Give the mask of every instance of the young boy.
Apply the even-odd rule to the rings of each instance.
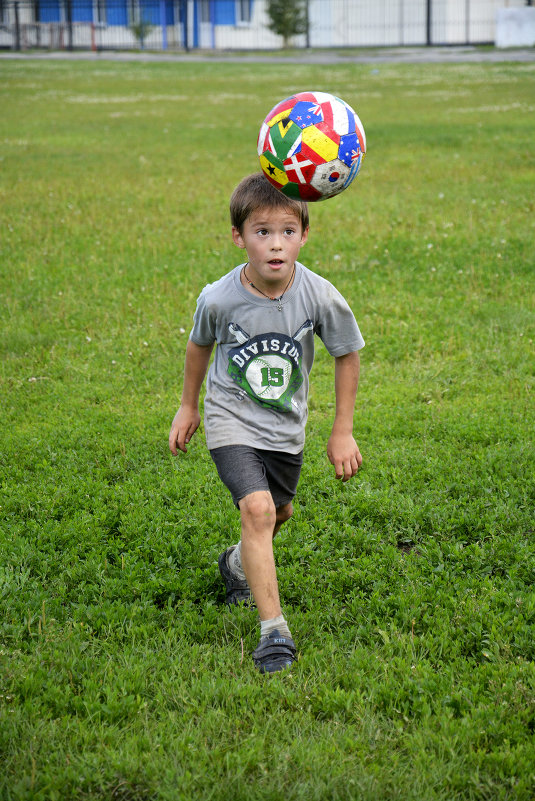
[[[330,283],[296,261],[310,228],[307,205],[284,196],[270,184],[261,172],[246,177],[234,191],[230,205],[233,242],[246,251],[248,260],[211,285],[206,286],[199,297],[187,349],[181,405],[173,421],[169,437],[171,452],[184,451],[200,423],[199,396],[214,344],[218,346],[208,375],[204,407],[205,433],[210,454],[241,515],[241,540],[220,555],[218,565],[225,584],[228,605],[254,599],[260,616],[260,642],[252,657],[260,672],[271,673],[288,667],[296,660],[296,649],[287,623],[281,612],[272,541],[283,523],[291,517],[301,467],[306,425],[309,377],[314,357],[314,334],[318,334],[335,360],[336,415],[326,451],[338,478],[346,481],[355,475],[363,460],[352,434],[354,406],[359,376],[359,349],[365,344],[349,305]]]

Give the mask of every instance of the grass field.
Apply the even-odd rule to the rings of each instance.
[[[3,62],[0,67],[1,464],[0,526],[0,797],[3,801],[113,799],[124,801],[389,801],[526,800],[535,798],[535,772],[534,313],[535,64],[352,66],[115,63]],[[333,364],[320,344],[313,374],[307,448],[295,515],[277,540],[276,553],[283,606],[301,655],[293,671],[266,679],[255,672],[250,655],[259,637],[255,610],[226,610],[216,564],[219,551],[237,539],[238,517],[198,434],[187,456],[173,459],[167,448],[168,428],[178,405],[183,358],[196,298],[203,286],[238,264],[241,254],[230,242],[227,205],[230,192],[243,175],[256,169],[256,133],[265,114],[277,100],[306,87],[335,92],[357,109],[368,132],[368,154],[358,180],[344,195],[311,208],[312,227],[302,260],[337,285],[354,309],[365,339],[355,430],[365,465],[348,486],[336,482],[324,451],[333,415]]]

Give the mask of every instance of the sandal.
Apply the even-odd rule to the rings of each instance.
[[[252,655],[255,665],[261,673],[271,673],[283,670],[289,667],[297,660],[295,643],[291,638],[285,637],[276,629],[266,637],[262,639]]]
[[[239,579],[230,570],[228,563],[228,558],[236,546],[232,546],[219,555],[218,562],[219,570],[225,584],[226,590],[226,602],[229,606],[252,601],[251,591],[246,580]]]

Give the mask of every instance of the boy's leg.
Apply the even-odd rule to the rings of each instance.
[[[287,508],[278,514],[270,492],[258,491],[245,496],[240,502],[242,528],[241,551],[242,565],[258,609],[261,626],[261,636],[259,644],[253,653],[253,660],[261,673],[272,673],[290,667],[296,659],[296,648],[285,620],[281,613],[276,572],[272,546],[274,533],[291,514],[291,510]]]
[[[237,544],[228,548],[219,556],[218,563],[221,574],[225,582],[227,593],[227,603],[230,605],[249,601],[251,595],[243,567],[241,556],[241,547],[242,545],[241,540]],[[276,521],[273,529],[272,538],[276,536],[284,522],[286,522],[293,515],[293,507],[291,501],[276,508]]]
[[[240,579],[245,579],[241,558],[241,541],[234,546],[232,546],[224,553],[228,553],[228,565],[231,571]],[[274,540],[283,524],[291,518],[293,514],[293,504],[290,502],[276,508],[276,520],[272,536]]]
[[[276,508],[276,520],[275,525],[273,531],[273,538],[277,535],[283,523],[287,521],[292,517],[293,513],[293,504],[290,502]]]
[[[245,496],[239,503],[242,529],[241,548],[241,559],[243,568],[257,607],[261,621],[276,618],[281,615],[281,611],[272,542],[274,536],[284,521],[277,521],[277,512],[270,493],[266,491],[257,491]]]
[[[302,453],[294,455],[266,452],[239,445],[219,448],[210,451],[221,479],[230,491],[241,515],[242,535],[240,542],[224,551],[218,559],[219,568],[227,589],[227,603],[237,603],[245,599],[245,594],[251,590],[258,609],[261,626],[261,637],[259,645],[253,654],[255,664],[261,672],[272,672],[284,669],[295,661],[296,649],[286,622],[281,613],[272,541],[283,524],[294,514],[291,501],[281,501],[295,494],[302,462]],[[236,593],[236,581],[241,585]]]
[[[253,654],[253,660],[260,673],[274,673],[289,667],[296,661],[296,647],[281,611],[273,549],[273,539],[283,523],[292,516],[291,502],[276,508],[270,491],[259,490],[248,494],[239,501],[241,520],[241,540],[239,546],[242,567],[258,609],[261,629],[259,643]]]

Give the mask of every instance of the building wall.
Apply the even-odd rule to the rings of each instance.
[[[496,41],[496,46],[502,48],[517,47],[521,46],[526,47],[531,47],[535,46],[535,7],[525,7],[523,8],[507,8],[499,10],[497,16]]]
[[[67,32],[67,0],[39,0],[35,3],[18,0],[20,47],[67,47],[72,32],[73,47],[132,48],[140,46],[130,26],[141,19],[151,26],[143,42],[146,48],[160,49],[164,47],[241,50],[280,49],[283,40],[268,29],[267,0],[233,0],[71,0],[72,28]],[[297,36],[291,44],[296,47],[346,47],[424,45],[428,43],[445,45],[494,42],[496,30],[496,17],[500,9],[501,31],[515,9],[531,12],[523,7],[525,0],[432,0],[429,27],[427,20],[427,0],[309,0],[309,34]],[[14,47],[14,0],[0,0],[0,46]],[[509,26],[526,26],[516,18]],[[509,8],[502,9],[505,1]]]

